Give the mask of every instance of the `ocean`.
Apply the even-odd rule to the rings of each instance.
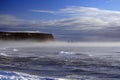
[[[0,41],[0,80],[120,80],[120,43],[106,42],[45,42],[25,41],[17,42],[15,41]]]

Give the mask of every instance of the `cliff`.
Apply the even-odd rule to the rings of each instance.
[[[0,32],[0,40],[31,40],[44,41],[53,41],[54,39],[54,38],[52,34],[44,33],[39,33],[25,32]]]

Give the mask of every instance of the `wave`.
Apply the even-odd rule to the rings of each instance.
[[[80,43],[74,42],[76,43],[62,42],[43,42],[45,43],[37,42],[0,42],[0,70],[5,70],[1,72],[0,73],[0,78],[4,80],[4,78],[7,79],[11,79],[11,75],[10,77],[8,74],[12,75],[13,80],[16,78],[17,79],[21,79],[19,78],[20,76],[24,79],[29,80],[26,78],[30,78],[32,80],[56,80],[71,80],[97,80],[114,80],[114,78],[120,79],[120,60],[116,60],[120,58],[119,56],[120,48],[120,47],[102,47],[103,42],[100,47],[97,43],[92,45],[92,43]],[[10,71],[10,72],[4,72],[5,71]],[[112,58],[115,57],[115,60]],[[16,72],[11,72],[12,71],[14,71]],[[24,73],[27,73],[27,75],[25,74]],[[20,72],[21,72],[23,73],[19,73]],[[28,77],[23,77],[26,76]]]
[[[90,57],[94,57],[92,55],[81,53],[72,52],[68,51],[60,51],[58,55],[56,55],[60,57],[60,58],[73,59],[85,58],[88,57],[86,58]]]
[[[19,72],[9,71],[0,71],[0,80],[120,80],[116,78],[111,78],[113,79],[109,78],[101,78],[88,76],[84,76],[74,75],[69,75],[65,77],[67,78],[63,78],[49,77],[44,77],[33,75],[28,74]]]
[[[48,78],[46,76],[46,78],[38,76],[28,74],[19,72],[7,71],[0,71],[0,80],[59,80],[61,79]]]
[[[92,77],[86,76],[80,76],[82,77],[75,75],[70,75],[65,77],[67,78],[58,78],[48,77],[44,77],[33,75],[28,74],[19,72],[9,71],[0,71],[0,80],[78,80],[79,77],[80,80],[84,79],[85,80],[87,79],[92,80],[96,78]]]
[[[74,55],[76,53],[72,52],[60,51],[59,54],[71,55]]]
[[[17,71],[34,75],[36,75],[44,77],[46,76],[51,77],[61,77],[59,78],[65,77],[69,75],[78,75],[79,77],[83,76],[82,79],[85,76],[95,77],[106,78],[120,78],[120,65],[119,67],[120,62],[114,62],[114,65],[113,62],[108,60],[90,57],[88,55],[88,57],[70,58],[62,56],[61,58],[56,57],[54,56],[38,57],[12,57],[0,56],[0,70],[13,71]],[[90,77],[86,77],[84,78],[88,78]],[[64,53],[63,51],[62,53]],[[74,76],[73,78],[75,78]]]
[[[5,53],[0,53],[0,56],[11,56]]]

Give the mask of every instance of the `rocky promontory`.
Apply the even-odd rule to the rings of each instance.
[[[44,33],[34,32],[0,32],[0,40],[31,40],[44,41],[53,41],[54,39],[53,35],[48,33]]]

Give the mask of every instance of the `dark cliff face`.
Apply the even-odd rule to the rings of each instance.
[[[52,34],[44,33],[37,33],[23,32],[0,32],[0,40],[30,40],[43,41],[53,41],[54,39],[53,35]]]

